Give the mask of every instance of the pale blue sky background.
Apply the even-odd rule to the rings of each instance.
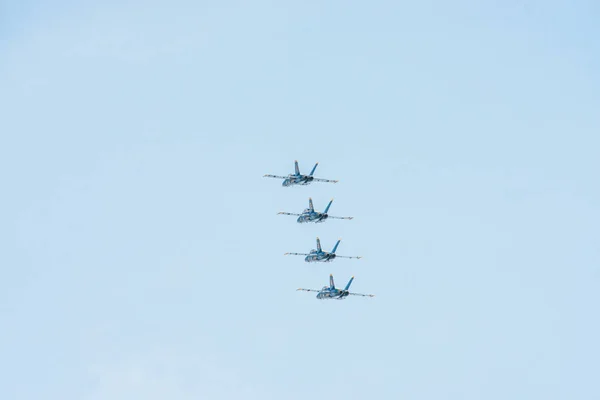
[[[0,321],[0,399],[9,400],[301,399],[334,396],[349,399],[463,400],[600,399],[599,232],[600,7],[596,1],[169,1],[0,1]],[[354,273],[354,291],[377,294],[375,299],[352,298],[342,302],[320,302],[296,287],[323,287],[332,272],[341,286]],[[302,211],[310,195],[319,209],[333,196],[332,215],[353,215],[356,219],[302,227],[277,211]],[[365,256],[363,260],[340,260],[328,265],[310,265],[282,253],[311,249],[318,234],[327,249],[341,236],[340,254]],[[299,188],[282,188],[280,181],[260,178],[266,173],[291,173],[296,158],[304,172],[319,160],[316,176],[341,180],[337,185],[318,184]]]

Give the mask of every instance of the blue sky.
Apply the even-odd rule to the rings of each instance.
[[[178,1],[39,2],[0,2],[0,174],[3,195],[0,199],[0,398],[5,399],[294,399],[334,395],[352,399],[597,399],[600,350],[598,317],[600,191],[598,187],[600,32],[597,25],[600,9],[593,1],[473,1],[373,2]],[[331,272],[339,285],[355,274],[354,291],[377,294],[376,298],[321,302],[296,287],[321,288]],[[303,227],[276,212],[303,210],[310,195],[320,209],[333,197],[332,215],[352,215],[356,219]],[[362,260],[340,260],[328,265],[308,264],[282,253],[312,249],[316,235],[328,249],[341,237],[340,254],[364,256]],[[261,175],[291,173],[296,158],[304,172],[319,160],[316,176],[341,182],[289,189]]]

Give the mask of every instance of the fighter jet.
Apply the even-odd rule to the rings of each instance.
[[[312,177],[318,165],[318,161],[315,165],[309,175],[305,175],[301,174],[299,170],[298,161],[295,161],[295,173],[287,176],[280,176],[267,174],[262,176],[271,178],[284,179],[282,186],[286,187],[296,185],[307,185],[313,182],[324,182],[337,183],[337,180],[331,180],[316,178]]]
[[[322,251],[320,240],[317,236],[316,240],[317,246],[317,250],[313,249],[308,253],[286,253],[283,255],[296,255],[305,256],[305,262],[330,262],[337,258],[359,259],[363,257],[357,256],[352,257],[348,256],[340,256],[335,254],[337,248],[341,241],[341,239],[337,241],[337,242],[331,252]]]
[[[330,216],[327,214],[330,207],[333,201],[333,198],[322,213],[314,210],[312,198],[309,198],[309,208],[305,209],[301,214],[290,213],[284,212],[279,212],[278,215],[280,214],[285,215],[298,216],[297,221],[299,223],[303,223],[312,222],[319,223],[324,222],[327,218],[339,219],[343,219],[350,220],[354,217],[342,217]]]
[[[342,300],[350,295],[356,296],[371,297],[375,296],[372,294],[368,294],[352,293],[348,291],[351,284],[353,281],[354,277],[353,275],[343,290],[335,288],[333,276],[334,275],[330,274],[330,282],[329,286],[325,286],[320,290],[307,289],[301,288],[297,289],[297,291],[317,292],[316,298],[321,300],[326,299],[335,299]]]

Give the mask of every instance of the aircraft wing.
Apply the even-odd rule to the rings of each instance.
[[[300,214],[290,213],[284,212],[279,212],[278,215],[280,214],[284,215],[299,216],[303,214]]]
[[[316,290],[308,289],[300,288],[296,290],[299,291],[314,292],[318,292],[316,293],[320,292],[320,290]]]
[[[371,294],[367,294],[353,293],[349,292],[348,295],[360,296],[367,297],[373,297],[376,295]]]
[[[336,255],[336,258],[340,258],[355,259],[360,259],[363,257],[359,256],[344,256]]]
[[[294,255],[307,256],[311,254],[303,253],[286,253],[283,255]]]
[[[262,177],[276,178],[279,179],[287,179],[287,177],[283,176],[272,175],[270,174],[266,174]]]
[[[339,181],[337,180],[332,180],[317,178],[313,178],[313,181],[320,182],[325,182],[336,183]]]
[[[350,220],[354,218],[355,217],[342,217],[332,216],[328,216],[328,218],[339,219],[343,219]]]

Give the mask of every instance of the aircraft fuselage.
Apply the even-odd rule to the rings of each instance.
[[[298,174],[300,175],[291,174],[283,181],[282,186],[287,187],[295,185],[307,185],[311,182],[313,181],[314,177],[306,175]]]
[[[348,292],[343,290],[336,289],[336,288],[332,289],[328,287],[324,287],[316,296],[316,298],[321,300],[328,299],[336,299],[341,300],[347,297],[348,297]]]
[[[311,212],[306,212],[299,216],[297,220],[298,223],[304,223],[313,222],[318,223],[323,222],[328,218],[327,214],[315,212]]]
[[[317,253],[311,254],[305,257],[305,262],[329,262],[333,261],[336,257],[336,255],[332,253],[322,252],[321,253]]]

